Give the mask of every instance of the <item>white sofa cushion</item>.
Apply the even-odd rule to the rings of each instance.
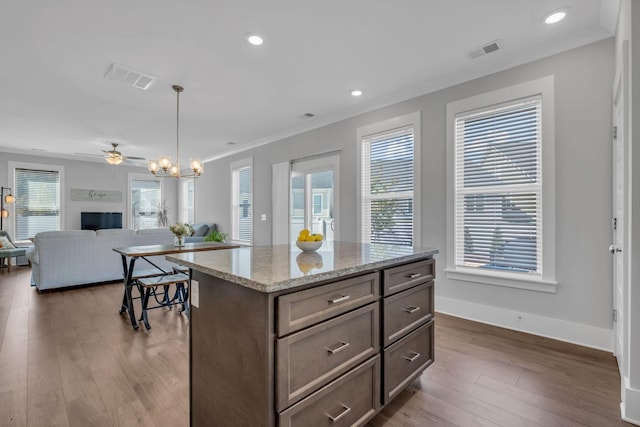
[[[87,230],[53,231],[36,234],[33,248],[27,251],[27,257],[32,261],[32,283],[40,289],[48,289],[119,280],[123,277],[122,257],[112,249],[116,248],[146,245],[172,244],[174,236],[168,229],[138,230],[116,229],[95,231]],[[156,265],[169,271],[175,265],[166,260],[165,256],[157,256],[148,258]],[[136,261],[135,270],[146,270],[155,267],[141,259]]]

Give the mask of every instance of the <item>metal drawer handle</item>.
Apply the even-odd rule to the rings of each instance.
[[[414,273],[407,276],[411,279],[414,279],[422,275],[420,274],[422,273]]]
[[[348,342],[341,342],[339,346],[333,349],[329,348],[326,348],[327,351],[332,354],[335,354],[343,350],[349,346],[351,344]]]
[[[347,300],[350,299],[350,295],[344,295],[337,298],[330,300],[329,301],[330,304],[336,304]]]
[[[410,357],[406,356],[403,356],[403,358],[410,362],[412,362],[414,361],[421,356],[421,354],[416,352],[412,352],[413,354],[414,355]]]
[[[403,311],[407,312],[407,313],[411,314],[415,313],[415,312],[420,310],[420,307],[411,306],[411,307],[404,308]]]
[[[342,412],[336,416],[334,417],[328,414],[326,414],[332,422],[332,423],[336,423],[348,413],[351,411],[351,408],[343,404],[340,405],[344,408]]]

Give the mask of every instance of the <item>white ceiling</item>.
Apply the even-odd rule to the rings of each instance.
[[[0,97],[0,151],[74,158],[74,153],[100,154],[116,141],[123,154],[151,159],[163,154],[175,155],[175,128],[176,100],[170,85],[178,83],[186,88],[181,96],[180,133],[181,158],[211,159],[490,73],[611,36],[615,26],[618,0],[326,0],[313,2],[301,0],[112,0],[99,2],[90,0],[6,1],[0,7],[0,81],[5,82]],[[112,62],[157,78],[147,91],[103,78]],[[501,51],[472,60],[465,53],[496,39]],[[569,12],[565,20],[550,27],[542,21],[547,12],[563,7]],[[245,33],[260,32],[267,41],[260,48],[246,44]],[[365,93],[357,99],[349,94],[356,87]],[[103,161],[99,157],[83,156],[79,159]],[[308,120],[300,116],[309,112],[317,116]]]

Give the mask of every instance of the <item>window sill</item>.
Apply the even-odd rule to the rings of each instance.
[[[475,270],[455,268],[445,268],[445,272],[448,279],[458,280],[520,289],[530,290],[549,293],[556,293],[557,289],[557,283],[556,281],[524,277],[518,274],[506,273],[498,274],[491,272],[482,272]]]

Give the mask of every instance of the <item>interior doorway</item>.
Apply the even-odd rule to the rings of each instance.
[[[338,207],[339,179],[339,169],[340,159],[338,154],[331,154],[292,162],[290,175],[289,228],[289,238],[291,242],[295,241],[300,231],[305,228],[314,233],[321,233],[326,241],[339,240],[339,211]]]

